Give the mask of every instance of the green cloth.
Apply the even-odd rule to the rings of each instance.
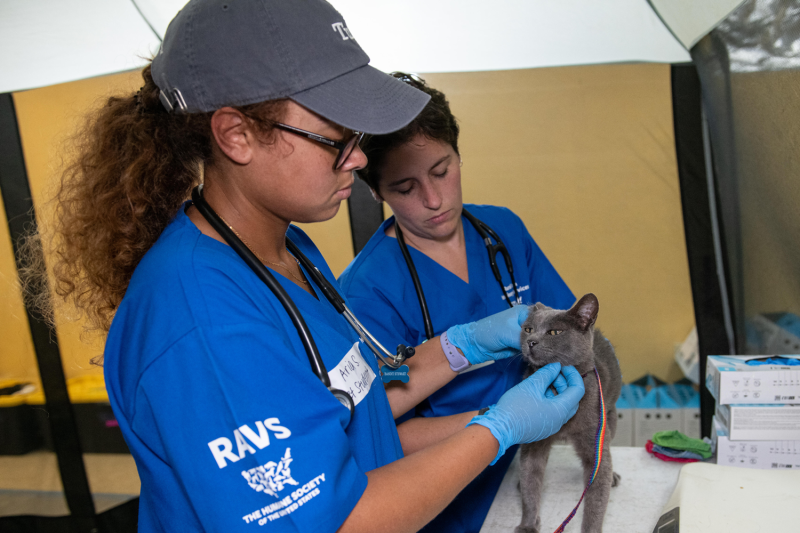
[[[700,454],[705,459],[710,458],[712,454],[710,445],[699,439],[691,438],[676,430],[664,431],[655,433],[652,438],[653,444],[678,450],[685,450]]]

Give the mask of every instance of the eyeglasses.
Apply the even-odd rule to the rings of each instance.
[[[333,165],[334,170],[339,170],[362,139],[365,133],[354,131],[352,137],[342,142],[333,140],[329,138],[314,133],[281,123],[276,123],[275,127],[282,130],[301,136],[325,145],[330,146],[338,150],[338,154]]]

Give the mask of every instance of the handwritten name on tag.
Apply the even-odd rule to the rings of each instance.
[[[366,362],[361,354],[356,342],[337,365],[336,367],[329,371],[329,377],[333,387],[348,392],[354,400],[355,405],[358,405],[362,399],[366,397],[371,388],[371,385],[376,376],[372,369]]]

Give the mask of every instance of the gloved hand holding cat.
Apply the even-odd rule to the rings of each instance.
[[[529,310],[528,306],[520,305],[508,309],[471,323],[452,326],[446,332],[447,337],[451,344],[459,349],[470,364],[474,365],[489,361],[512,357],[520,354],[520,330],[528,315]]]
[[[478,424],[488,428],[499,442],[499,451],[492,464],[494,464],[512,445],[532,442],[544,439],[556,433],[577,411],[579,402],[584,395],[585,389],[582,377],[573,366],[562,367],[560,363],[552,363],[543,367],[514,387],[508,390],[485,414],[474,417],[468,425]],[[558,393],[554,395],[549,389],[552,384]]]

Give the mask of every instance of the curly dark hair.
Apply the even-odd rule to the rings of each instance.
[[[374,191],[379,191],[380,174],[387,156],[394,149],[408,142],[419,134],[431,140],[439,141],[449,144],[459,154],[458,144],[459,128],[458,124],[450,109],[450,105],[443,93],[431,87],[421,78],[411,74],[400,72],[391,72],[392,76],[430,95],[431,99],[422,111],[407,126],[390,134],[367,136],[362,144],[362,148],[368,159],[368,165],[357,173]]]
[[[27,238],[30,269],[20,274],[29,299],[45,317],[52,319],[54,301],[47,296],[47,275],[42,262],[35,259],[35,247],[40,241],[51,261],[53,291],[64,302],[74,305],[78,312],[73,318],[85,316],[87,330],[108,331],[114,314],[126,291],[134,269],[190,195],[192,188],[202,181],[202,169],[214,165],[212,145],[211,120],[213,113],[170,114],[162,107],[149,65],[143,71],[144,86],[135,94],[109,98],[106,105],[88,116],[83,127],[72,140],[76,155],[63,172],[48,206],[53,212],[52,220]],[[286,99],[235,107],[255,126],[265,144],[273,141],[273,125],[284,116]]]

